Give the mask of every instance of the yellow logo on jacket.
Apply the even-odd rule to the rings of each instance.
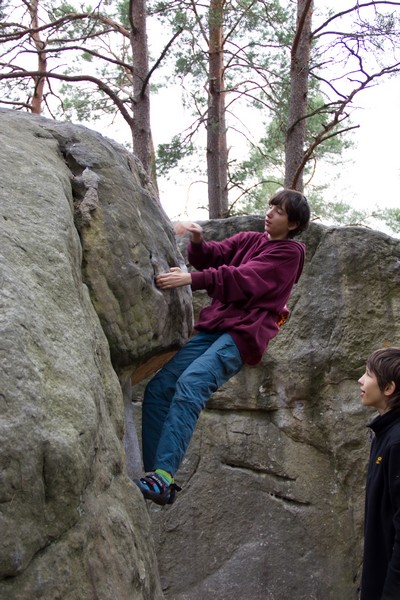
[[[376,460],[376,464],[380,465],[378,464],[380,464],[382,460],[382,456],[378,456]]]

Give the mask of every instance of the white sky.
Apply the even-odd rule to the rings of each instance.
[[[400,78],[380,82],[376,87],[361,92],[356,100],[357,107],[352,116],[353,123],[361,126],[353,133],[354,147],[343,152],[343,163],[339,166],[327,166],[317,169],[315,182],[328,183],[328,188],[324,194],[327,200],[341,200],[357,208],[394,207],[400,207],[400,120],[399,116],[400,102]],[[198,177],[191,177],[190,173],[174,177],[176,183],[160,178],[159,185],[162,204],[169,217],[208,218],[207,209],[201,210],[197,207],[207,203],[207,184],[198,182]],[[179,106],[179,92],[171,90],[167,99],[163,93],[152,98],[152,129],[156,144],[167,140],[169,136],[177,131],[177,120],[184,117]],[[255,111],[256,118],[260,119],[259,111]],[[235,143],[241,143],[239,137]],[[232,147],[232,138],[228,142]]]
[[[400,77],[380,83],[377,87],[361,92],[357,100],[358,109],[354,112],[353,121],[361,126],[354,133],[355,146],[342,154],[345,161],[343,167],[333,168],[330,176],[338,178],[332,182],[330,192],[333,198],[342,199],[350,204],[361,208],[378,206],[395,208],[400,206],[400,154],[399,150],[400,130],[399,110],[400,106]],[[326,173],[320,174],[321,179],[326,181]]]

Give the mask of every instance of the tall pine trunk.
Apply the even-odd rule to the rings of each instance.
[[[156,179],[154,163],[154,153],[151,130],[150,117],[150,101],[148,80],[149,66],[146,20],[146,0],[130,0],[129,7],[129,15],[131,26],[131,43],[134,69],[133,74],[133,125],[132,129],[133,145],[133,151],[140,160],[146,172],[156,186]]]
[[[211,0],[209,12],[209,79],[208,102],[207,135],[207,162],[208,184],[209,218],[222,218],[227,216],[228,210],[228,191],[227,186],[228,154],[226,136],[225,107],[224,67],[223,46],[223,20],[224,0]]]
[[[285,187],[295,189],[302,192],[304,187],[303,174],[303,160],[306,136],[306,123],[309,67],[311,44],[311,30],[313,6],[313,0],[297,0],[297,23],[295,37],[292,45],[290,77],[291,81],[290,92],[288,124],[285,148]]]
[[[39,24],[38,14],[39,6],[39,0],[33,0],[27,5],[31,20],[32,40],[37,52],[38,62],[38,71],[43,72],[47,71],[47,54],[45,48],[45,44],[41,38],[38,30]],[[39,114],[43,111],[44,95],[44,89],[46,78],[38,76],[34,78],[35,87],[34,85],[34,92],[31,101],[31,112],[35,114]]]

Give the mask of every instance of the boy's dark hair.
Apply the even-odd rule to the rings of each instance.
[[[367,360],[367,369],[375,375],[379,388],[383,392],[387,384],[394,382],[395,386],[395,391],[387,400],[388,405],[391,410],[395,409],[400,410],[400,348],[390,347],[377,350],[370,355]]]
[[[310,220],[310,210],[307,199],[304,195],[297,191],[289,189],[283,189],[274,194],[269,203],[270,205],[283,206],[288,214],[288,219],[290,223],[298,223],[298,227],[290,232],[288,237],[292,238],[306,229]]]

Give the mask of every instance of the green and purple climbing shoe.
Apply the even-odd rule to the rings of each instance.
[[[140,479],[134,481],[141,491],[144,497],[151,500],[157,504],[160,505],[172,504],[175,500],[176,496],[176,492],[181,490],[181,488],[175,484],[173,480],[169,482],[163,475],[158,472],[151,472]]]

